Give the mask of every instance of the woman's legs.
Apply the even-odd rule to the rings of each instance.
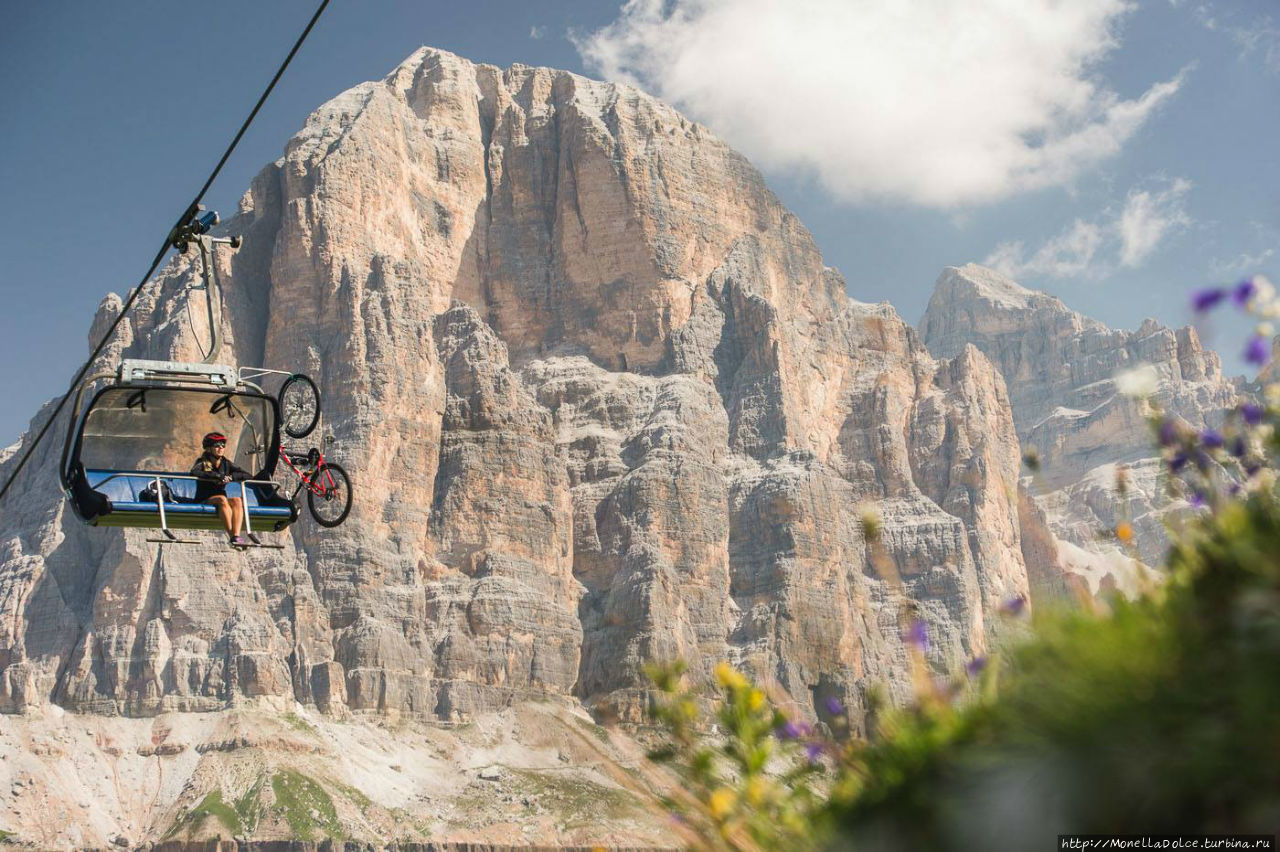
[[[230,497],[229,499],[232,516],[231,523],[233,530],[230,534],[234,537],[239,537],[243,526],[245,509],[242,497]]]
[[[215,495],[208,498],[207,502],[211,503],[215,507],[227,533],[230,536],[238,535],[238,525],[234,526],[235,520],[233,505],[225,495]]]

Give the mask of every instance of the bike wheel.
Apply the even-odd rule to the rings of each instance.
[[[316,472],[312,482],[324,492],[320,494],[308,489],[308,507],[316,522],[322,526],[330,528],[340,525],[348,516],[352,503],[352,490],[349,476],[341,466],[331,463],[324,463]]]
[[[302,438],[310,434],[315,428],[318,422],[320,413],[320,396],[315,383],[304,374],[296,374],[289,377],[282,386],[278,396],[282,428],[291,438]]]

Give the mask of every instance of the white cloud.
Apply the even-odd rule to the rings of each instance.
[[[1193,10],[1193,14],[1203,27],[1211,31],[1216,31],[1218,28],[1218,21],[1214,14],[1211,4],[1199,4]]]
[[[994,268],[1013,278],[1019,278],[1029,274],[1059,278],[1089,277],[1095,274],[1094,259],[1104,240],[1104,231],[1101,226],[1078,219],[1065,231],[1049,240],[1029,258],[1025,257],[1025,245],[1020,241],[1002,243],[983,261],[984,265]]]
[[[1131,5],[1123,0],[898,0],[792,0],[629,0],[614,23],[575,42],[588,68],[609,79],[632,82],[685,109],[763,166],[812,173],[836,196],[846,200],[897,200],[943,208],[996,200],[1022,191],[1065,183],[1114,154],[1180,87],[1183,75],[1154,85],[1134,100],[1121,99],[1095,73],[1099,62],[1117,46],[1113,28]]]
[[[1162,180],[1163,189],[1135,188],[1129,191],[1123,208],[1118,214],[1106,211],[1091,222],[1079,219],[1029,255],[1022,241],[1000,243],[982,263],[1012,277],[1101,278],[1109,274],[1116,266],[1139,267],[1165,239],[1191,225],[1192,221],[1185,208],[1185,198],[1192,184],[1181,177],[1171,180]]]
[[[1240,48],[1242,59],[1247,59],[1256,53],[1260,58],[1265,70],[1272,74],[1280,74],[1280,28],[1270,16],[1261,16],[1245,27],[1234,27],[1229,30],[1230,35]]]
[[[1185,210],[1185,195],[1192,185],[1186,179],[1177,179],[1165,190],[1155,193],[1145,190],[1131,190],[1116,225],[1121,240],[1120,265],[1128,267],[1140,266],[1166,236],[1190,225],[1191,220]]]
[[[531,27],[529,38],[536,40],[542,39],[547,33],[547,26],[538,26],[536,25]]]
[[[1193,16],[1206,30],[1226,33],[1240,49],[1240,60],[1244,61],[1258,55],[1266,72],[1280,75],[1280,28],[1270,14],[1259,15],[1245,25],[1239,25],[1239,10],[1229,7],[1220,19],[1218,11],[1213,3],[1199,3],[1190,10]],[[1173,7],[1181,4],[1173,1]]]
[[[1269,248],[1254,254],[1244,252],[1229,261],[1216,258],[1211,262],[1211,270],[1215,276],[1230,276],[1256,272],[1260,268],[1276,254],[1275,250]]]

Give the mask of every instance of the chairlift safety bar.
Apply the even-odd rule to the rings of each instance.
[[[184,480],[201,481],[200,477],[188,475],[140,473],[121,473],[112,474],[97,482],[99,486],[114,479],[142,479],[151,482],[154,486],[162,531],[172,539],[172,532],[168,529],[164,504],[162,481]],[[271,486],[279,490],[279,484],[271,480],[238,480],[231,483],[241,485],[241,499],[244,495],[243,485],[256,485]],[[251,521],[249,508],[246,504],[244,513],[245,535],[252,535]]]

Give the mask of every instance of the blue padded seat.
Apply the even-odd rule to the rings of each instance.
[[[195,480],[179,478],[189,475],[182,473],[89,469],[84,472],[89,486],[110,501],[112,509],[97,520],[101,525],[126,525],[129,518],[151,521],[147,526],[159,526],[159,508],[157,502],[140,500],[141,492],[152,487],[157,476],[168,485],[173,498],[164,502],[166,520],[170,526],[185,527],[194,523],[200,526],[217,525],[217,509],[210,503],[194,501],[196,486]],[[294,509],[288,502],[276,497],[283,505],[262,505],[262,498],[272,498],[271,489],[264,486],[251,485],[243,489],[246,509],[252,522],[260,518],[278,529],[281,522],[286,525],[294,519]],[[240,488],[239,484],[230,484],[227,492],[233,497]]]

